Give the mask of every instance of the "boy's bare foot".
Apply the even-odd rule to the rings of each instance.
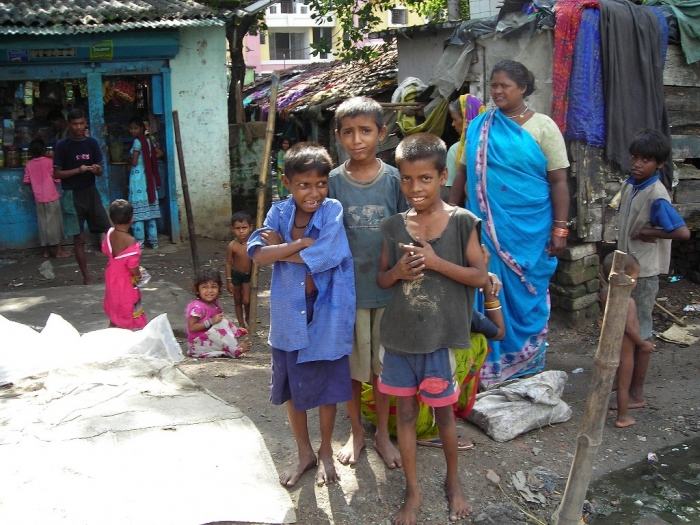
[[[342,465],[355,464],[359,461],[360,452],[365,448],[365,436],[364,431],[360,434],[356,435],[351,430],[351,434],[345,446],[338,452],[337,457],[338,460]]]
[[[636,409],[645,407],[646,403],[645,399],[638,400],[634,400],[630,397],[628,405],[628,409]],[[618,410],[617,400],[612,400],[610,404],[610,410]]]
[[[393,444],[388,435],[381,437],[375,435],[374,445],[376,450],[381,456],[384,461],[387,468],[392,469],[402,467],[402,460],[399,452]]]
[[[467,499],[460,482],[451,483],[446,481],[445,488],[449,503],[449,521],[458,521],[464,519],[472,513],[472,506]]]
[[[319,449],[318,466],[316,477],[316,486],[330,485],[341,479],[335,468],[334,460],[332,452],[328,454],[322,453]]]
[[[630,416],[626,416],[622,418],[617,418],[614,424],[617,428],[625,428],[634,425],[636,422],[636,420]]]
[[[61,259],[68,258],[72,256],[72,253],[64,251],[57,253],[56,257],[57,259]]]
[[[302,458],[300,456],[291,467],[279,476],[279,480],[282,485],[286,487],[293,487],[303,474],[303,473],[312,468],[317,464],[317,459],[313,452],[310,456]]]
[[[421,502],[421,498],[422,494],[420,489],[417,485],[411,486],[407,485],[403,504],[397,513],[392,519],[392,525],[416,525]]]

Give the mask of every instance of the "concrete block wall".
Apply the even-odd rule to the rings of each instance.
[[[700,283],[700,231],[691,231],[691,238],[687,241],[674,241],[672,245],[671,268],[671,272],[692,280],[693,282]]]
[[[598,275],[600,262],[595,243],[570,243],[560,257],[558,267],[551,281],[549,288],[552,306],[552,316],[571,326],[576,326],[597,318],[600,314],[597,298],[599,287]]]

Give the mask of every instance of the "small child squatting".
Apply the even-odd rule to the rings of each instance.
[[[654,352],[655,348],[651,342],[642,338],[640,334],[637,316],[637,309],[635,301],[630,296],[625,325],[625,329],[620,352],[620,363],[616,374],[615,381],[617,392],[617,401],[611,405],[611,410],[617,410],[616,427],[623,428],[634,425],[637,421],[627,414],[628,409],[643,407],[639,403],[630,403],[630,393],[632,385],[641,389],[637,383],[644,380],[644,376],[640,376],[638,366],[641,356]],[[639,262],[634,256],[626,254],[624,270],[626,275],[635,280],[632,290],[636,288],[640,270]],[[603,310],[605,310],[608,294],[608,285],[604,284],[599,293],[599,299]],[[612,264],[613,252],[603,262],[604,274],[608,278]]]
[[[458,468],[458,439],[452,404],[459,399],[459,389],[454,376],[454,348],[468,348],[470,344],[469,322],[473,309],[475,290],[487,285],[488,275],[479,239],[480,221],[471,212],[443,203],[440,193],[447,177],[445,143],[440,139],[428,133],[418,133],[403,139],[395,152],[400,174],[401,188],[412,209],[389,218],[382,224],[383,246],[377,281],[380,287],[393,290],[381,324],[381,342],[385,349],[378,387],[383,393],[397,395],[397,434],[406,482],[405,500],[392,521],[393,525],[416,525],[422,496],[418,481],[416,458],[416,421],[418,410],[417,391],[426,404],[433,405],[446,462],[445,490],[449,503],[449,521],[458,521],[468,516],[473,510],[463,490]],[[424,326],[429,318],[432,326]]]

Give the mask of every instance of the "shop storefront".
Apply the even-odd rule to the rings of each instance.
[[[162,218],[158,230],[175,242],[180,240],[175,176],[175,164],[169,60],[177,55],[179,47],[178,30],[153,30],[113,33],[38,36],[0,36],[0,119],[2,134],[0,168],[0,249],[18,249],[38,246],[35,206],[30,188],[22,183],[29,142],[36,137],[44,139],[49,156],[58,139],[63,138],[66,122],[59,118],[75,107],[86,111],[91,135],[102,145],[105,174],[96,181],[105,205],[117,198],[127,198],[130,166],[128,152],[133,142],[128,132],[128,121],[136,116],[148,122],[151,133],[164,153],[160,168],[163,183],[159,193]]]

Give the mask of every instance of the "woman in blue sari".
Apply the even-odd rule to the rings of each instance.
[[[569,197],[566,176],[569,164],[563,137],[552,119],[527,107],[524,99],[534,91],[534,75],[520,63],[507,60],[497,64],[491,74],[490,94],[496,108],[477,117],[468,128],[465,162],[467,169],[467,208],[482,219],[482,240],[491,255],[490,271],[498,275],[504,285],[499,304],[481,304],[479,309],[502,307],[506,325],[506,336],[502,341],[490,343],[490,352],[481,372],[481,386],[490,387],[508,379],[541,371],[544,367],[550,305],[548,285],[557,265],[557,256],[566,246]],[[458,172],[450,201],[457,202],[454,189],[465,187]]]

